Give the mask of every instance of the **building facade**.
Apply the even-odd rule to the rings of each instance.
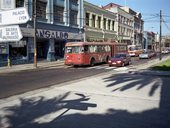
[[[157,43],[156,34],[153,32],[144,31],[144,44],[143,48],[147,51],[148,50],[156,50],[157,48],[158,47],[156,41]]]
[[[73,41],[78,41],[82,40],[81,37],[81,29],[83,26],[83,0],[37,0],[36,7],[36,17],[37,21],[36,26],[37,26],[36,30],[37,42],[37,59],[40,60],[45,59],[49,61],[52,61],[64,56],[64,47],[66,42]],[[34,52],[34,38],[33,9],[34,9],[33,4],[34,0],[16,0],[16,8],[23,7],[27,8],[30,18],[30,19],[27,23],[19,25],[22,32],[23,37],[21,41],[15,42],[3,42],[5,43],[0,42],[0,59],[1,63],[0,65],[4,65],[3,64],[2,62],[6,63],[8,57],[10,57],[12,63],[26,63],[33,62]]]
[[[134,36],[134,16],[127,12],[122,8],[120,7],[123,7],[114,3],[110,3],[107,5],[102,7],[103,9],[108,10],[113,13],[115,13],[117,18],[115,24],[115,29],[118,42],[130,44],[133,44]]]
[[[166,48],[170,48],[170,36],[163,36],[162,39],[162,47]]]
[[[116,30],[115,26],[116,22],[116,15],[113,13],[103,9],[100,7],[92,4],[85,1],[84,2],[84,35],[84,41],[104,41],[115,40],[116,38]]]
[[[124,7],[119,7],[124,10],[130,14],[134,17],[134,21],[133,30],[134,28],[133,33],[134,31],[133,36],[133,43],[132,44],[134,45],[143,46],[143,38],[144,24],[144,20],[143,22],[141,13],[138,13],[130,8],[126,6],[122,6]]]

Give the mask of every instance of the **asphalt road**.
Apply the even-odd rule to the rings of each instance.
[[[33,90],[50,86],[55,85],[66,82],[82,78],[89,76],[92,76],[103,72],[107,70],[102,69],[98,70],[93,69],[89,70],[88,70],[85,68],[52,68],[54,69],[34,70],[25,71],[10,73],[6,73],[0,74],[0,98],[3,98],[14,95],[29,91]]]
[[[44,69],[38,69],[25,71],[10,73],[6,73],[0,74],[0,99],[14,95],[37,89],[46,87],[70,81],[80,79],[82,78],[91,76],[105,72],[112,70],[110,69],[105,69],[109,67],[107,66],[109,65],[103,64],[99,65],[93,67],[95,68],[83,67],[79,67],[73,68],[75,67],[69,68],[71,67],[66,68],[62,68]],[[143,63],[144,63],[149,60],[140,60],[136,57],[137,58],[132,58],[133,60],[133,65],[137,65]]]

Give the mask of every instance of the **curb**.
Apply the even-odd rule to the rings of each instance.
[[[60,68],[58,67],[64,66],[64,61],[55,61],[53,62],[41,62],[37,64],[37,68],[34,67],[34,64],[30,64],[16,65],[9,67],[5,66],[7,67],[1,67],[0,69],[0,73],[9,73],[22,71],[27,70],[31,70],[36,69],[34,70],[39,69],[44,69],[55,68],[53,67],[58,68]]]

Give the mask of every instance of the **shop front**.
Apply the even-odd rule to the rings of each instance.
[[[45,60],[50,61],[54,61],[60,58],[63,58],[64,56],[64,49],[66,42],[68,42],[72,41],[72,42],[81,40],[81,36],[79,33],[78,29],[74,32],[73,30],[75,29],[71,29],[72,31],[59,31],[48,29],[37,29],[36,33],[37,37],[37,59],[38,61]],[[22,33],[23,37],[20,41],[14,42],[8,42],[0,43],[0,66],[7,66],[8,64],[8,59],[10,59],[11,65],[29,63],[33,63],[34,59],[34,40],[33,36],[34,34],[34,30],[31,28],[21,28]]]

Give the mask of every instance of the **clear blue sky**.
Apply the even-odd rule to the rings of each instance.
[[[134,10],[134,11],[139,12],[142,14],[142,18],[144,21],[144,30],[147,31],[152,31],[156,33],[160,33],[160,10],[162,10],[162,13],[164,22],[162,24],[162,35],[170,35],[170,0],[84,0],[95,5],[102,5],[102,6],[106,5],[111,2],[114,3],[124,6],[126,5],[127,6]]]

